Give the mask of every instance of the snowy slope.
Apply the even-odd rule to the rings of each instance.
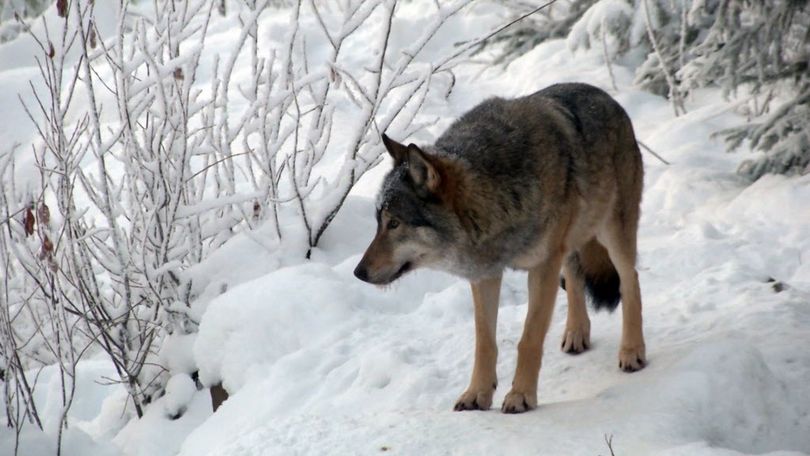
[[[120,387],[102,387],[94,382],[113,373],[101,358],[82,363],[87,401],[75,409],[65,454],[181,455],[398,454],[492,454],[607,455],[606,435],[612,436],[615,455],[671,455],[810,454],[810,283],[810,178],[767,177],[750,186],[732,172],[744,155],[727,155],[709,133],[741,121],[715,91],[694,94],[688,114],[674,119],[668,101],[632,88],[632,60],[613,67],[619,91],[613,91],[600,52],[571,52],[563,39],[543,44],[504,69],[468,65],[457,72],[457,85],[449,101],[431,100],[426,108],[441,118],[429,132],[435,138],[452,119],[490,95],[519,96],[561,81],[585,81],[607,89],[629,110],[639,138],[673,163],[667,166],[645,153],[645,181],[639,262],[649,366],[636,374],[624,374],[617,369],[620,315],[591,312],[593,349],[576,357],[557,351],[565,320],[565,298],[561,293],[547,341],[540,379],[538,409],[522,415],[504,415],[497,411],[514,371],[517,344],[526,310],[526,273],[510,272],[505,276],[498,324],[499,386],[492,412],[451,412],[452,405],[467,384],[472,365],[473,319],[469,285],[439,272],[416,271],[384,291],[356,280],[351,272],[374,232],[373,197],[387,163],[364,177],[308,262],[267,251],[263,229],[237,236],[195,271],[211,283],[196,309],[202,319],[199,336],[169,341],[165,360],[175,375],[165,396],[153,403],[142,420],[134,419]],[[233,396],[213,415],[206,390],[196,391],[186,373],[196,365],[205,384],[223,383]],[[46,440],[32,432],[22,454],[53,454]],[[31,68],[4,67],[0,81],[16,81]],[[469,36],[479,18],[469,15],[455,30]],[[10,451],[14,436],[0,429],[0,455]],[[233,31],[222,28],[214,31],[210,41],[227,43]],[[31,130],[15,129],[13,140],[24,142]],[[453,43],[453,35],[444,35],[440,42]],[[417,24],[419,11],[407,10]]]
[[[613,434],[616,454],[755,454],[785,449],[808,451],[810,357],[802,349],[808,341],[808,208],[810,181],[770,177],[747,189],[728,170],[734,165],[728,156],[706,157],[706,151],[718,148],[698,140],[680,150],[660,147],[701,128],[706,119],[696,112],[694,118],[667,122],[656,129],[670,138],[649,142],[659,150],[670,150],[671,168],[648,161],[640,260],[650,367],[630,376],[617,371],[615,358],[619,336],[619,318],[601,313],[593,316],[593,351],[574,358],[555,351],[564,325],[564,299],[560,299],[541,376],[541,408],[516,418],[495,412],[452,413],[449,408],[468,380],[473,340],[470,298],[467,285],[439,273],[417,272],[385,292],[354,281],[351,271],[373,229],[371,200],[359,198],[351,202],[334,228],[332,241],[354,244],[355,252],[346,259],[282,269],[239,286],[217,298],[207,310],[195,352],[205,380],[221,379],[237,394],[184,441],[182,454],[369,454],[385,449],[401,454],[467,454],[484,453],[599,454],[606,451],[603,434]],[[526,309],[525,275],[511,272],[505,281],[499,326],[499,383],[508,385],[515,361],[515,345]],[[785,290],[776,294],[771,279],[787,285]]]
[[[592,315],[593,350],[572,358],[555,349],[564,327],[565,298],[560,295],[541,372],[539,409],[525,415],[507,416],[495,411],[457,413],[450,411],[456,396],[465,389],[472,363],[473,331],[471,299],[467,284],[439,273],[419,270],[385,291],[357,282],[350,273],[373,232],[373,200],[358,195],[337,222],[323,253],[327,263],[284,268],[238,286],[212,301],[204,318],[194,352],[204,381],[222,381],[235,395],[185,440],[181,455],[370,454],[386,451],[398,454],[607,454],[604,434],[612,435],[615,454],[793,454],[810,452],[810,354],[803,349],[810,340],[810,178],[768,177],[749,187],[732,173],[739,156],[724,155],[722,145],[708,140],[709,133],[738,121],[713,92],[693,101],[688,115],[673,120],[667,101],[629,88],[630,72],[617,67],[621,91],[616,96],[632,115],[640,139],[674,163],[666,167],[647,154],[639,265],[644,302],[649,368],[634,374],[619,373],[616,364],[621,318],[603,313]],[[571,54],[561,41],[540,46],[502,72],[495,69],[457,89],[453,102],[458,114],[490,93],[520,95],[558,81],[581,80],[610,87],[598,55]],[[506,276],[498,326],[500,385],[509,385],[515,364],[515,348],[526,310],[525,274],[514,272]],[[372,194],[375,183],[369,182],[357,193]],[[329,255],[337,242],[342,255]],[[503,386],[496,394],[496,405],[505,393]],[[786,289],[775,293],[774,281]],[[347,242],[355,248],[345,255]]]

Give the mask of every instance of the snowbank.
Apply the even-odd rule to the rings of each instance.
[[[284,268],[237,287],[213,300],[204,318],[195,351],[207,382],[222,380],[233,394],[223,407],[185,440],[181,454],[367,454],[390,451],[401,454],[606,454],[605,434],[612,435],[615,454],[722,455],[810,452],[810,418],[805,405],[810,403],[810,355],[794,348],[809,343],[806,282],[808,277],[810,179],[769,178],[749,187],[732,172],[739,156],[722,154],[722,146],[707,139],[710,132],[738,121],[715,100],[692,106],[688,115],[672,120],[666,100],[626,88],[616,95],[633,118],[639,137],[674,163],[668,167],[645,154],[646,180],[640,242],[640,266],[650,367],[630,376],[615,369],[621,321],[618,315],[592,315],[593,350],[574,358],[553,350],[564,326],[564,296],[559,298],[540,379],[540,407],[532,413],[514,417],[495,412],[451,413],[453,401],[466,385],[472,362],[473,335],[470,295],[467,284],[430,271],[414,272],[386,292],[358,283],[350,274],[364,246],[354,239],[371,239],[374,224],[356,225],[356,218],[372,219],[371,201],[355,200],[353,216],[334,225],[337,234],[358,247],[327,263]],[[585,80],[607,87],[610,82],[596,52],[572,55],[561,41],[544,44],[512,64],[509,71],[470,87],[477,96],[451,98],[451,105],[460,112],[494,91],[516,96],[559,80]],[[514,272],[506,275],[499,319],[499,385],[510,384],[517,343],[526,309],[525,274]],[[356,193],[372,195],[376,182],[362,184]],[[625,88],[632,75],[620,67],[615,69]],[[534,80],[523,77],[533,67],[538,75]],[[786,286],[778,294],[773,286],[776,281]],[[496,392],[496,404],[505,392],[503,387]]]

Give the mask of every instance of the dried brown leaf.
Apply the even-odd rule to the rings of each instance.
[[[56,4],[57,12],[60,17],[66,18],[68,13],[68,4],[67,0],[57,0]]]
[[[50,221],[50,211],[48,207],[44,202],[39,206],[37,215],[38,219],[40,225],[48,225]]]
[[[40,253],[39,257],[41,260],[46,258],[50,260],[52,259],[54,246],[52,242],[46,234],[43,234],[43,236]]]
[[[30,236],[34,233],[35,219],[32,208],[28,208],[25,212],[23,220],[24,229],[25,229],[26,236]]]
[[[90,24],[89,37],[88,36],[89,45],[91,49],[95,49],[97,46],[97,38],[96,29],[94,24],[91,20]]]

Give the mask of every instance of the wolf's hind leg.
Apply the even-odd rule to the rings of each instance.
[[[566,353],[573,354],[579,354],[590,348],[590,321],[587,312],[584,293],[585,286],[584,277],[576,269],[576,265],[569,259],[563,266],[563,273],[568,305],[566,328],[561,343],[561,350]]]
[[[646,363],[646,352],[642,324],[642,306],[638,276],[635,266],[637,252],[635,224],[614,222],[608,224],[604,231],[599,237],[607,249],[611,260],[619,275],[622,306],[622,318],[623,322],[621,343],[619,354],[619,368],[626,372],[632,372],[642,369]]]
[[[527,315],[522,336],[518,346],[517,365],[511,391],[506,395],[502,407],[502,413],[521,413],[536,407],[537,403],[537,388],[539,372],[541,365],[544,340],[549,327],[554,307],[563,255],[561,251],[552,254],[542,263],[529,270],[528,279],[529,299]]]
[[[500,289],[501,288],[502,274],[471,283],[474,304],[475,320],[475,357],[472,375],[469,387],[459,398],[454,407],[455,411],[472,410],[486,410],[490,408],[497,383],[496,365],[497,357],[496,331]]]

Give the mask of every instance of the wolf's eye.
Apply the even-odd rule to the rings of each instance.
[[[399,221],[395,219],[392,219],[388,221],[387,225],[387,229],[395,229],[399,226],[400,222]]]

